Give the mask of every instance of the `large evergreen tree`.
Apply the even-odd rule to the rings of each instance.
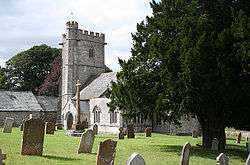
[[[154,0],[151,4],[153,15],[137,25],[137,32],[132,36],[134,42],[132,50],[132,56],[127,62],[120,60],[122,70],[118,75],[118,82],[113,84],[110,107],[115,110],[116,105],[127,116],[133,116],[139,114],[145,114],[160,113],[166,120],[175,121],[179,118],[181,114],[192,113],[196,115],[202,127],[203,134],[203,138],[202,142],[204,149],[209,149],[213,138],[220,139],[219,147],[222,151],[225,147],[225,126],[240,126],[246,123],[246,115],[250,116],[249,103],[250,98],[249,81],[249,63],[250,59],[249,46],[249,37],[250,23],[249,18],[250,4],[248,0],[236,0],[224,1],[218,0],[212,1],[192,0],[163,0],[157,3]],[[240,118],[241,122],[237,122]]]

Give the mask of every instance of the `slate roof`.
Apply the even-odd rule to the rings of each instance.
[[[33,93],[29,91],[22,92],[6,91],[0,91],[0,112],[3,111],[28,111],[32,112],[37,111],[41,111],[43,110]]]
[[[80,99],[83,100],[88,100],[93,98],[97,98],[101,96],[107,89],[111,87],[111,82],[116,82],[117,78],[116,77],[116,72],[110,72],[108,73],[103,73],[98,77],[95,79],[87,86],[82,90],[81,89],[80,95]],[[76,97],[72,98],[75,99],[76,99]]]
[[[58,107],[58,103],[59,99],[58,97],[46,96],[36,96],[36,97],[38,101],[38,102],[41,106],[44,111],[57,111]]]

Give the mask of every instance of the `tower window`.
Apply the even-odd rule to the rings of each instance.
[[[94,58],[94,49],[89,49],[89,58]]]

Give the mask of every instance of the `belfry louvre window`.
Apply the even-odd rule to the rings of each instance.
[[[93,110],[94,119],[94,123],[100,123],[100,117],[101,109],[99,107],[95,106]]]
[[[110,123],[117,123],[117,112],[110,112]]]
[[[94,49],[89,49],[89,58],[94,58]]]

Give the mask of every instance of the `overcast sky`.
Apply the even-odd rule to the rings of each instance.
[[[142,21],[146,15],[151,15],[151,10],[149,4],[150,0],[70,0],[0,0],[0,18],[1,22],[0,29],[0,65],[3,66],[4,62],[10,58],[18,52],[25,50],[35,45],[46,44],[53,47],[59,47],[58,43],[61,41],[61,34],[65,32],[65,22],[72,19],[70,13],[73,12],[73,17],[78,23],[80,28],[97,32],[105,33],[107,43],[105,61],[106,65],[115,71],[119,70],[118,58],[127,59],[130,57],[130,50],[132,45],[131,32],[136,32],[136,24]]]

